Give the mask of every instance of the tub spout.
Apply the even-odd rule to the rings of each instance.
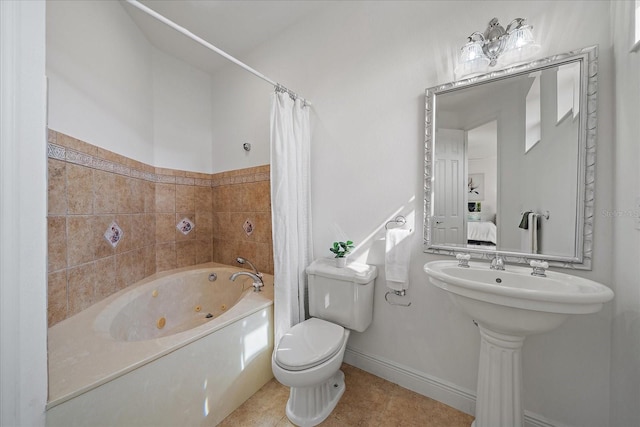
[[[233,273],[230,277],[230,281],[235,281],[236,278],[240,276],[247,276],[252,278],[253,282],[252,286],[254,287],[254,292],[259,292],[264,285],[261,275],[246,271],[238,271],[240,272]]]

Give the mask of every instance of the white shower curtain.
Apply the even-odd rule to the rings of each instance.
[[[274,268],[275,340],[276,346],[282,336],[289,328],[305,319],[305,298],[307,287],[307,279],[305,270],[312,258],[309,161],[310,141],[309,110],[300,100],[293,101],[287,93],[276,92],[272,97],[271,120],[271,185],[272,227],[274,258]]]

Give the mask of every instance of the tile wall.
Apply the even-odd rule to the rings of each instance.
[[[117,291],[157,272],[212,261],[233,265],[237,256],[248,258],[262,271],[273,273],[271,230],[269,165],[211,175],[153,167],[116,154],[61,133],[50,130],[48,140],[48,321],[50,326],[84,309]],[[122,231],[115,248],[104,236],[114,222]],[[194,227],[185,235],[175,227],[185,218],[192,223]]]

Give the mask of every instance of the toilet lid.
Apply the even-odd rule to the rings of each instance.
[[[292,327],[281,339],[275,353],[275,362],[284,369],[296,371],[306,369],[320,364],[335,355],[340,349],[344,340],[344,327],[316,318],[311,318]]]

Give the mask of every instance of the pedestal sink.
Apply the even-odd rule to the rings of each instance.
[[[522,386],[521,348],[527,335],[549,331],[559,326],[571,315],[595,313],[601,310],[603,304],[613,298],[614,294],[609,288],[599,283],[578,277],[553,271],[546,271],[546,277],[531,276],[531,268],[507,265],[504,271],[490,270],[488,263],[470,262],[468,267],[459,267],[457,261],[431,261],[423,266],[430,283],[446,291],[455,305],[474,319],[479,327],[481,339],[476,407],[476,418],[472,427],[520,427],[524,425],[524,412],[521,399]]]

